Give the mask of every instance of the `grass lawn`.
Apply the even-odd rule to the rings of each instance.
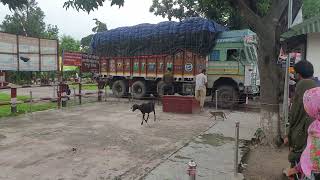
[[[10,94],[2,93],[0,93],[0,102],[6,102],[11,101],[11,97]],[[18,96],[17,99],[19,101],[24,101],[29,100],[29,97],[27,96]]]
[[[19,111],[15,114],[11,114],[11,109],[10,105],[2,106],[0,106],[0,118],[5,117],[13,116],[21,114],[23,114],[30,111],[30,107],[28,103],[24,103],[22,104],[18,104],[17,107],[17,111]],[[36,103],[32,105],[32,112],[48,110],[49,109],[53,109],[57,107],[57,103],[54,103],[49,102],[45,103]]]
[[[83,84],[82,87],[83,90],[98,90],[98,88],[96,84]],[[79,89],[79,85],[70,85],[69,87],[71,91],[73,88],[78,89]]]

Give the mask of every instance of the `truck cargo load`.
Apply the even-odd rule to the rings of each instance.
[[[203,55],[208,54],[215,44],[215,38],[217,33],[225,31],[227,28],[216,23],[216,22],[202,18],[190,18],[180,22],[168,21],[155,24],[141,24],[129,27],[123,27],[95,34],[92,40],[91,45],[92,52],[100,56],[113,57],[152,55],[165,54],[172,54],[180,49]]]

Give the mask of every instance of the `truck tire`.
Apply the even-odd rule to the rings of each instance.
[[[162,97],[164,94],[164,89],[165,85],[164,81],[159,81],[157,84],[157,93],[159,97]]]
[[[124,80],[118,80],[114,82],[112,86],[112,91],[115,97],[120,98],[125,96],[127,89],[127,85]]]
[[[222,85],[217,88],[218,92],[218,106],[222,108],[231,108],[236,105],[238,104],[238,94],[237,90],[233,87],[228,85]]]
[[[132,97],[136,99],[141,99],[146,96],[147,92],[147,90],[145,82],[141,81],[137,81],[133,83],[132,88]]]

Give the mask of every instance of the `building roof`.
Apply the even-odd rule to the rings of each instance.
[[[288,30],[288,31],[281,35],[281,41],[284,41],[292,37],[298,36],[306,34],[320,32],[320,16],[316,16],[316,17],[311,18],[299,24],[294,26]]]

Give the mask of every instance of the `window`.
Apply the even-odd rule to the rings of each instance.
[[[209,59],[209,61],[219,61],[220,59],[220,50],[212,50],[214,51],[210,54]]]
[[[227,61],[238,61],[240,60],[240,56],[239,51],[238,49],[231,49],[227,50]]]

